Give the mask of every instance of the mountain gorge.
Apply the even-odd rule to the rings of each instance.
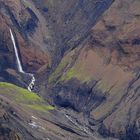
[[[45,0],[0,0],[0,19],[1,23],[0,30],[0,105],[0,139],[3,140],[140,140],[140,46],[140,1],[138,0]],[[27,73],[32,73],[35,77],[35,84],[32,93],[26,90],[32,78],[27,74],[21,73],[18,70],[14,48],[10,34],[10,28],[12,31],[15,39],[16,45],[23,70]]]

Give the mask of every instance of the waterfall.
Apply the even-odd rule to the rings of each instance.
[[[27,89],[31,92],[34,86],[35,82],[35,78],[33,74],[28,73],[32,78],[32,79]]]
[[[29,73],[27,73],[23,70],[19,56],[17,48],[16,43],[12,30],[10,28],[10,33],[12,42],[14,47],[14,50],[16,58],[18,71],[21,73],[29,75],[31,77],[31,81],[28,86],[27,89],[31,92],[34,86],[35,82],[35,78],[33,74]]]
[[[18,51],[16,45],[14,36],[11,29],[10,30],[11,39],[13,43],[13,44],[16,57],[17,64],[18,70],[19,72],[24,73],[25,73],[22,68],[22,67],[18,53]]]

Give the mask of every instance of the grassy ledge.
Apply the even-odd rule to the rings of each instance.
[[[13,102],[17,104],[19,104],[26,108],[38,111],[44,111],[42,112],[52,110],[54,109],[54,107],[47,104],[46,103],[43,99],[36,94],[32,92],[27,91],[29,90],[24,89],[12,84],[3,82],[0,82],[0,95],[2,95],[6,97],[12,101]]]

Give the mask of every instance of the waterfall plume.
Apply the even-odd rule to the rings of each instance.
[[[23,70],[20,59],[18,53],[18,51],[16,45],[15,39],[11,29],[10,28],[10,33],[12,42],[14,47],[14,50],[16,58],[18,71],[22,73],[25,73]]]
[[[31,81],[28,86],[27,89],[31,92],[34,86],[35,82],[35,78],[33,74],[29,73],[27,73],[23,70],[19,56],[18,51],[16,44],[16,42],[12,31],[10,28],[10,33],[12,42],[14,47],[14,50],[16,58],[18,71],[21,73],[29,75],[31,77]]]

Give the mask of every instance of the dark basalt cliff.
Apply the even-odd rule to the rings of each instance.
[[[26,88],[30,79],[27,75],[22,74],[18,72],[17,67],[15,54],[9,30],[11,28],[14,34],[18,51],[24,71],[35,74],[36,81],[34,91],[43,98],[43,102],[25,101],[19,102],[19,98],[13,99],[11,94],[22,93],[21,90],[13,86],[0,84],[0,139],[5,140],[19,140],[23,139],[28,140],[64,140],[68,139],[73,140],[112,140],[116,139],[125,140],[140,140],[140,47],[140,0],[47,0],[0,0],[0,81],[9,82],[17,85]],[[54,110],[45,110],[48,103],[56,107]],[[36,117],[39,121],[37,124]]]

